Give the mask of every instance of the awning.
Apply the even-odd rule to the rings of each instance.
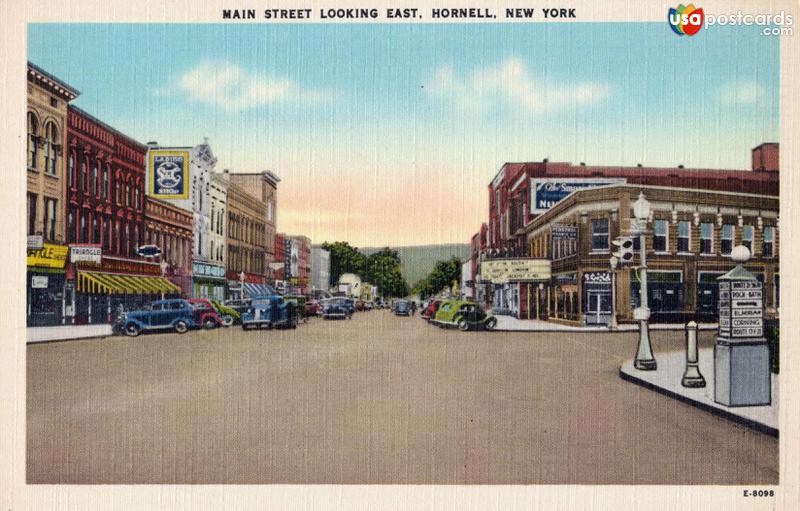
[[[78,272],[77,291],[86,293],[117,294],[157,294],[166,293],[171,294],[180,293],[180,289],[165,278],[152,276],[141,276],[101,273],[100,272]]]
[[[262,296],[268,296],[276,294],[274,290],[268,285],[262,284],[249,283],[245,282],[244,285],[245,294],[250,298]]]

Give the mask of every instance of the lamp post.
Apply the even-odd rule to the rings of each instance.
[[[611,284],[612,288],[611,299],[611,317],[608,326],[609,330],[616,330],[618,326],[616,314],[616,284],[615,280],[617,265],[618,267],[619,259],[615,256],[610,257],[611,277]]]
[[[648,305],[647,282],[646,248],[645,243],[647,223],[650,213],[650,204],[645,197],[643,192],[640,192],[638,199],[633,205],[633,210],[636,221],[635,229],[639,235],[640,253],[640,306],[633,311],[635,320],[639,322],[639,336],[636,356],[634,363],[634,367],[639,370],[656,370],[657,366],[656,361],[653,356],[649,335],[649,323],[650,311]]]
[[[244,288],[245,276],[246,278],[245,272],[241,271],[239,275],[240,285],[240,299],[244,301]]]
[[[166,271],[169,265],[168,262],[162,259],[159,265],[160,266],[161,274],[161,278],[164,279],[165,277]],[[161,300],[165,300],[165,293],[162,286]]]

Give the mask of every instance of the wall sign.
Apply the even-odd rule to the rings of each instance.
[[[536,281],[549,280],[551,276],[551,264],[549,260],[541,259],[499,259],[495,260],[484,261],[481,265],[481,280],[497,284],[504,284],[510,282]]]
[[[100,264],[102,259],[102,248],[98,245],[74,245],[70,245],[70,262],[74,263],[81,262],[88,262]]]
[[[64,268],[69,248],[64,245],[56,245],[44,243],[41,249],[27,250],[27,266],[33,266],[60,269]]]
[[[550,228],[551,234],[551,238],[554,240],[576,240],[578,231],[577,226],[561,224],[552,224]]]
[[[149,150],[148,155],[148,196],[161,199],[185,199],[189,197],[188,191],[189,173],[189,152],[172,150]]]
[[[611,273],[609,272],[588,272],[583,274],[583,278],[584,282],[591,283],[606,283],[610,284],[612,282]]]
[[[621,183],[625,182],[625,178],[532,178],[530,187],[531,195],[532,213],[543,213],[573,192],[596,187]]]
[[[221,266],[212,265],[204,263],[198,262],[192,262],[192,272],[194,276],[199,276],[216,278],[225,279],[225,268]]]
[[[48,288],[49,281],[48,276],[31,276],[31,289],[44,289]]]

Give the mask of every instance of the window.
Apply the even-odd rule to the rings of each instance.
[[[103,171],[102,176],[102,184],[101,193],[103,199],[107,199],[109,191],[109,176],[110,170],[109,166],[106,166]]]
[[[668,245],[668,225],[666,220],[654,220],[654,226],[653,249],[656,252],[666,252]]]
[[[125,184],[125,206],[130,208],[131,204],[131,188],[129,184]]]
[[[117,204],[121,204],[121,176],[117,174],[115,181],[115,203]]]
[[[97,215],[94,215],[92,222],[92,243],[100,243],[101,234],[99,220]]]
[[[56,199],[49,198],[45,198],[44,205],[44,223],[43,234],[45,240],[55,240],[56,228],[55,230],[56,216],[56,206],[57,202]]]
[[[75,230],[76,226],[76,212],[74,206],[70,206],[67,217],[67,239],[70,243],[76,241],[76,234]]]
[[[678,224],[677,251],[680,252],[686,253],[690,252],[690,221],[680,221]]]
[[[744,225],[742,228],[742,245],[747,247],[752,255],[753,251],[753,225]]]
[[[104,250],[112,251],[113,226],[113,223],[110,218],[106,218],[105,222],[106,234],[103,241],[103,246]]]
[[[37,194],[27,193],[27,201],[28,221],[27,234],[32,235],[36,234],[36,221],[37,199]]]
[[[92,162],[91,175],[90,190],[92,195],[96,196],[98,195],[99,187],[98,164],[96,160]]]
[[[68,174],[67,178],[68,180],[68,184],[71,188],[75,186],[75,159],[74,154],[70,153],[68,160]]]
[[[602,218],[604,219],[592,219],[592,251],[597,251],[608,250],[609,246],[609,224],[608,219]]]
[[[136,210],[140,209],[140,197],[138,188],[137,188],[135,189],[134,190],[134,203]]]
[[[722,255],[730,255],[733,247],[734,235],[734,226],[729,224],[723,224],[720,237],[720,250]]]
[[[48,122],[45,127],[45,172],[55,176],[56,172],[56,163],[57,153],[56,155],[58,136],[58,130],[53,122]]]
[[[130,249],[131,243],[130,234],[130,228],[128,224],[125,224],[124,235],[121,251],[122,255],[129,255],[131,251]]]
[[[80,229],[79,242],[84,243],[88,242],[88,214],[87,210],[82,210],[80,216]]]
[[[762,257],[772,257],[774,254],[774,227],[770,226],[765,226],[763,230],[762,251]]]
[[[103,234],[102,239],[102,248],[104,251],[108,251],[110,247],[109,246],[109,239],[111,235],[111,226],[109,221],[107,218],[101,223],[101,227],[100,229]]]
[[[78,179],[78,188],[81,192],[86,190],[86,178],[87,172],[86,157],[81,159],[80,169]]]
[[[37,150],[38,128],[38,122],[35,115],[31,112],[28,112],[27,116],[28,146],[28,160],[27,162],[28,168],[35,169],[37,168]]]
[[[701,223],[700,228],[700,254],[713,254],[713,223]]]

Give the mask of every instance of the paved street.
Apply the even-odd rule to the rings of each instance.
[[[357,313],[352,321],[313,320],[295,330],[244,332],[239,328],[195,332],[28,345],[27,480],[31,483],[242,483],[599,484],[776,484],[778,480],[778,440],[619,379],[619,365],[634,354],[636,334],[492,332],[468,333],[441,330],[415,318],[396,318],[387,311]],[[682,333],[653,332],[654,352],[683,348]],[[702,332],[702,345],[710,347],[714,332]]]

